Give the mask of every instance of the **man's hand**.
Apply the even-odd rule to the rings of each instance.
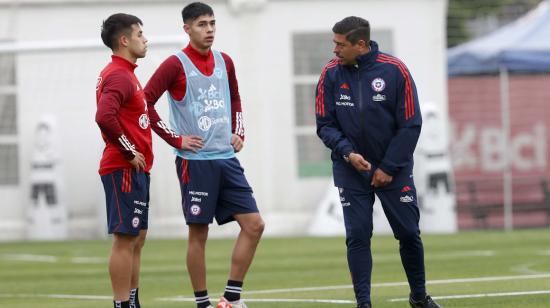
[[[135,156],[130,162],[130,163],[138,172],[144,170],[146,166],[145,158],[144,155],[139,152],[136,152]]]
[[[231,144],[233,147],[235,151],[235,152],[239,152],[243,147],[243,141],[239,135],[233,134],[231,140]]]
[[[182,143],[180,149],[188,151],[191,151],[195,153],[199,150],[204,146],[202,138],[201,138],[197,136],[192,135],[188,136],[182,136]]]
[[[371,165],[368,161],[364,159],[362,155],[355,153],[350,153],[348,157],[349,157],[349,162],[357,171],[362,172],[367,172],[371,170]]]
[[[376,169],[373,176],[371,183],[372,186],[377,187],[383,187],[389,184],[390,184],[393,179],[393,177],[387,174],[383,171],[380,169]]]

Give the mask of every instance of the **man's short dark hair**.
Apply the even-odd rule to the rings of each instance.
[[[112,50],[118,49],[118,38],[122,35],[130,36],[132,31],[132,25],[136,24],[139,25],[143,25],[142,21],[136,16],[122,13],[118,13],[110,16],[105,20],[103,22],[101,29],[101,37],[104,44]]]
[[[184,23],[192,22],[193,21],[199,17],[204,15],[213,16],[214,14],[213,9],[208,5],[204,3],[200,2],[194,2],[184,7],[182,11],[182,18]]]
[[[370,40],[370,25],[368,21],[360,17],[353,16],[349,16],[336,23],[331,30],[336,34],[345,35],[347,40],[353,44],[357,44],[360,40],[364,40],[368,44]]]

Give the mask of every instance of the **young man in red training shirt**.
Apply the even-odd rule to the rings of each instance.
[[[206,285],[205,247],[208,234],[208,229],[214,218],[221,224],[236,220],[241,228],[233,252],[229,279],[223,296],[218,303],[218,308],[242,308],[247,307],[240,298],[244,279],[251,263],[258,243],[264,228],[264,223],[260,215],[250,187],[235,154],[242,149],[244,136],[240,100],[234,66],[230,57],[223,53],[211,49],[214,40],[216,25],[212,8],[204,3],[196,2],[188,5],[182,11],[185,32],[189,35],[190,43],[186,48],[164,61],[151,78],[144,91],[151,110],[164,91],[168,91],[171,126],[178,134],[198,136],[199,137],[188,141],[193,150],[176,151],[176,167],[182,194],[182,205],[186,221],[189,227],[189,236],[187,256],[187,267],[195,294],[197,308],[212,307],[208,295]]]
[[[153,163],[151,131],[149,113],[142,88],[134,73],[137,59],[145,57],[147,49],[147,41],[141,28],[142,22],[136,16],[119,13],[111,16],[103,22],[101,36],[104,44],[113,51],[112,60],[102,71],[97,81],[96,90],[97,107],[96,120],[106,145],[101,159],[99,172],[105,189],[108,224],[108,233],[113,234],[113,243],[109,263],[109,270],[114,297],[114,307],[140,308],[138,295],[141,249],[145,241],[148,225],[149,189],[149,172]],[[171,145],[180,148],[186,139],[167,129],[161,122],[157,121],[155,129],[159,135]]]

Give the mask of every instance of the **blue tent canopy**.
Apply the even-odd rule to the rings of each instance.
[[[538,7],[514,22],[488,35],[464,44],[449,49],[447,55],[449,76],[497,73],[502,67],[510,72],[550,72],[550,0],[543,0]]]

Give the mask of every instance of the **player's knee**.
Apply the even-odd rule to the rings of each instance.
[[[136,244],[137,238],[137,236],[132,235],[115,233],[113,239],[113,249],[118,250],[133,250]]]
[[[140,235],[136,240],[135,247],[136,249],[141,250],[143,247],[145,243],[146,238],[145,235]]]
[[[265,227],[265,223],[261,217],[258,217],[258,218],[251,222],[247,224],[246,225],[243,229],[243,231],[249,234],[254,237],[260,238],[262,235],[264,231]]]
[[[398,240],[402,243],[407,244],[405,243],[415,242],[419,239],[420,235],[420,232],[418,228],[402,228],[396,236]]]
[[[206,243],[208,237],[209,227],[207,224],[190,224],[189,227],[189,239],[188,239],[190,244],[202,244]]]
[[[366,247],[370,246],[372,234],[372,231],[365,230],[364,228],[358,228],[355,230],[350,230],[353,232],[348,232],[346,235],[346,246],[349,248]]]

